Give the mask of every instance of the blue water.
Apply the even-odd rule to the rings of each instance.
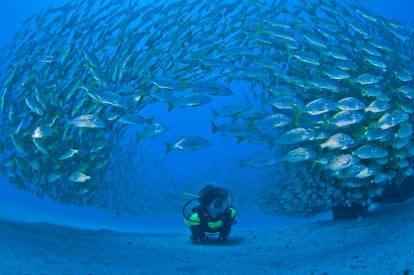
[[[206,182],[214,182],[220,184],[223,179],[219,176],[228,171],[232,173],[237,167],[228,159],[243,159],[256,147],[245,143],[237,144],[234,139],[223,138],[218,135],[212,135],[210,126],[211,114],[209,106],[198,107],[196,115],[186,109],[174,110],[174,116],[169,113],[164,105],[156,109],[145,109],[146,113],[157,112],[158,122],[168,124],[171,130],[161,139],[157,139],[151,142],[154,152],[168,164],[170,169],[178,175],[177,184],[186,179],[198,178],[201,172],[203,180],[191,183],[192,189],[187,192],[197,192]],[[44,221],[68,224],[94,228],[103,227],[131,231],[143,231],[144,225],[155,224],[156,219],[151,221],[151,217],[139,218],[127,215],[116,216],[114,211],[108,211],[91,208],[81,208],[74,206],[58,205],[46,198],[40,199],[28,193],[17,190],[3,179],[0,183],[0,214],[9,217],[32,221]],[[30,16],[39,12],[51,5],[55,6],[66,3],[66,1],[39,0],[35,1],[23,0],[2,0],[0,4],[0,48],[10,42],[14,33],[19,30],[21,22]],[[366,0],[361,2],[364,6],[376,14],[410,25],[414,25],[414,5],[412,1],[406,0]],[[188,135],[195,132],[208,139],[215,145],[207,150],[196,152],[185,152],[181,153],[175,152],[165,156],[164,140],[174,141],[177,137]],[[175,225],[175,230],[184,231],[180,219],[171,218],[168,222]],[[172,193],[176,190],[172,185],[158,186],[159,192]],[[218,108],[228,103],[228,99],[215,99],[213,107]],[[254,182],[245,183],[244,176],[234,175],[236,181],[239,180],[242,185],[255,184]],[[301,222],[303,219],[280,219],[279,222]],[[173,194],[173,199],[181,199],[181,194]],[[152,194],[157,198],[164,195],[160,194]],[[177,208],[177,217],[181,209]],[[161,171],[153,170],[157,173],[164,173]],[[152,230],[152,226],[145,229]],[[162,211],[158,214],[162,217]],[[146,218],[150,219],[142,222]]]
[[[145,198],[136,198],[132,200],[128,193],[130,189],[118,188],[117,199],[124,197],[129,199],[124,203],[142,205],[145,210],[137,216],[114,209],[103,209],[95,207],[81,207],[73,205],[58,204],[47,198],[40,198],[28,192],[18,190],[0,176],[0,219],[4,218],[32,222],[44,222],[90,229],[98,229],[103,228],[126,232],[183,233],[188,233],[181,215],[181,207],[184,203],[181,192],[197,193],[204,184],[211,183],[226,185],[238,186],[233,192],[240,215],[236,230],[259,230],[263,228],[276,227],[291,224],[299,224],[321,219],[331,219],[331,212],[326,212],[308,219],[303,217],[268,216],[255,207],[251,208],[254,203],[245,198],[251,199],[248,193],[260,187],[261,174],[253,169],[241,170],[235,160],[246,159],[251,153],[265,148],[261,145],[254,145],[244,142],[238,144],[234,138],[227,138],[211,133],[212,107],[218,109],[230,103],[230,99],[223,97],[217,97],[212,104],[201,106],[194,109],[189,108],[177,109],[169,113],[166,105],[158,104],[145,108],[142,114],[146,117],[156,116],[156,121],[169,127],[169,131],[158,138],[143,143],[150,148],[150,163],[146,164],[151,182]],[[7,44],[12,41],[13,34],[20,29],[20,24],[27,18],[51,6],[64,5],[69,0],[0,0],[0,49],[7,51]],[[414,2],[409,0],[360,0],[361,4],[374,13],[390,19],[396,20],[403,24],[414,26]],[[175,142],[178,138],[195,133],[209,140],[213,146],[207,149],[194,152],[180,152],[174,151],[165,155],[166,147],[164,141]],[[233,89],[244,90],[243,84],[234,84]],[[131,179],[140,176],[130,174]],[[165,209],[163,202],[169,208]],[[127,175],[127,171],[121,174]],[[123,203],[122,207],[127,208]],[[0,64],[1,69],[4,64]],[[135,208],[132,204],[131,209]]]

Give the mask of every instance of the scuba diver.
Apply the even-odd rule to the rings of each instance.
[[[186,195],[190,195],[194,197],[185,204],[183,208],[183,212],[185,219],[184,221],[186,225],[191,231],[191,240],[195,242],[199,240],[204,243],[207,239],[206,233],[210,234],[219,233],[219,238],[222,240],[226,240],[231,232],[232,225],[236,223],[235,219],[236,215],[236,209],[232,206],[233,198],[231,193],[228,189],[210,184],[202,188],[198,196],[186,193]],[[186,209],[191,203],[198,199],[199,205],[195,206],[190,214],[186,215]]]

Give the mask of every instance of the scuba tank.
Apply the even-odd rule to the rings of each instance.
[[[208,185],[201,189],[198,195],[196,195],[189,193],[184,193],[183,195],[191,198],[184,204],[182,212],[184,217],[187,219],[194,211],[188,211],[187,207],[197,200],[200,205],[208,206],[212,201],[219,197],[222,197],[228,200],[229,207],[233,207],[233,196],[230,190],[226,188],[213,185]]]

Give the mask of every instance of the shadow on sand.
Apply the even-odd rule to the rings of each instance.
[[[211,234],[209,235],[208,235],[207,239],[202,241],[193,242],[189,240],[192,244],[196,245],[205,246],[214,246],[229,247],[233,247],[238,246],[245,242],[246,237],[238,236],[231,236],[226,240],[221,239],[214,235],[215,234]]]

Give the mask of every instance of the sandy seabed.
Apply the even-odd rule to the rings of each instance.
[[[0,274],[7,274],[405,274],[414,274],[414,200],[412,199],[401,204],[388,205],[371,214],[367,217],[355,220],[333,221],[321,221],[297,225],[281,226],[262,226],[255,229],[242,229],[235,226],[232,234],[227,242],[211,241],[206,244],[193,244],[189,239],[189,233],[160,234],[150,233],[128,233],[105,230],[88,230],[65,226],[42,223],[29,223],[0,219]]]

